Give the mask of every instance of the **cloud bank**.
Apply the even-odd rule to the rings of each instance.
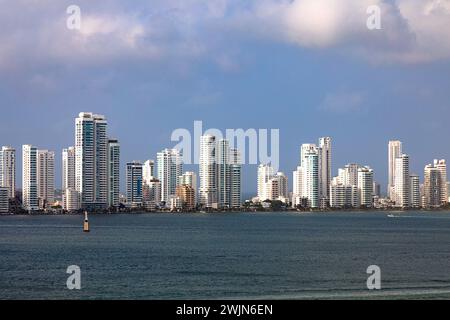
[[[80,31],[67,30],[66,25],[66,8],[73,3],[57,0],[33,1],[18,0],[14,1],[0,0],[0,19],[2,26],[0,30],[0,69],[11,69],[50,64],[96,65],[119,61],[131,61],[142,60],[148,62],[173,61],[205,59],[210,60],[225,70],[236,70],[239,56],[230,44],[248,41],[267,41],[291,45],[314,50],[334,49],[343,54],[359,57],[365,60],[378,63],[425,63],[450,58],[450,0],[279,0],[253,0],[249,1],[227,0],[208,1],[192,0],[138,1],[128,2],[116,0],[88,1],[77,1],[82,11],[82,26]],[[382,30],[368,30],[366,26],[367,8],[371,5],[378,5],[381,9]]]

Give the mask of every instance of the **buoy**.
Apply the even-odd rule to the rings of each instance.
[[[87,211],[85,211],[85,217],[83,227],[83,231],[86,232],[90,232],[89,228],[88,215]]]

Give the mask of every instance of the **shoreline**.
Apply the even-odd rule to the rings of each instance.
[[[400,209],[396,208],[376,209],[354,209],[305,210],[259,210],[213,211],[151,211],[139,210],[127,211],[105,212],[92,211],[87,213],[90,215],[134,215],[157,214],[163,215],[184,214],[203,214],[207,215],[216,214],[245,214],[282,213],[314,214],[333,213],[357,213],[361,214],[370,213],[395,213],[402,214],[410,212],[419,213],[446,213],[450,212],[450,208],[422,209]],[[82,212],[48,212],[26,213],[4,213],[0,214],[0,217],[25,216],[84,216],[84,211]]]

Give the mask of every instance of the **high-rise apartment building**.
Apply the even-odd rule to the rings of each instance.
[[[233,148],[230,151],[230,176],[231,174],[230,181],[230,208],[240,208],[242,203],[241,180],[242,173],[241,156],[240,152],[237,149]]]
[[[275,173],[273,167],[269,165],[265,165],[261,164],[258,168],[258,173],[257,177],[258,181],[257,192],[257,196],[261,202],[266,200],[270,200],[271,196],[269,194],[268,184],[269,182],[273,177]]]
[[[80,203],[79,194],[75,189],[71,188],[68,188],[64,190],[63,194],[64,202],[63,207],[64,205],[64,210],[66,210],[70,212],[76,211],[80,209]]]
[[[37,193],[39,201],[39,207],[43,209],[49,208],[53,204],[55,200],[54,172],[55,162],[55,155],[53,151],[43,150],[38,150],[37,153]]]
[[[0,187],[8,188],[8,198],[15,198],[16,178],[16,152],[14,148],[6,146],[3,146],[0,152]]]
[[[153,179],[156,177],[155,164],[154,160],[148,160],[144,162],[143,167],[143,180],[145,184],[147,184]]]
[[[426,207],[437,207],[448,204],[448,192],[447,185],[446,164],[445,160],[435,160],[433,164],[426,165],[424,171],[424,201],[423,205]]]
[[[411,174],[410,177],[410,182],[411,188],[410,186],[411,196],[410,195],[411,203],[411,207],[414,208],[419,208],[421,205],[420,185],[420,181],[419,176],[415,174]]]
[[[82,209],[105,209],[108,204],[108,155],[107,122],[105,116],[82,111],[75,120],[75,143],[76,165],[75,176],[76,174],[76,190],[79,192],[81,205]]]
[[[218,139],[212,135],[205,135],[200,138],[200,153],[199,174],[200,178],[199,199],[199,203],[206,208],[238,208],[241,204],[241,171],[240,154],[238,150],[230,147],[229,141],[225,139]]]
[[[192,187],[192,188],[194,191],[194,203],[197,204],[197,175],[192,171],[188,171],[184,173],[181,175],[179,183],[181,185],[186,185]]]
[[[108,144],[107,148],[108,156],[107,162],[108,180],[107,188],[108,192],[108,196],[107,198],[109,207],[119,208],[120,199],[119,201],[120,193],[120,142],[116,139],[108,139]]]
[[[9,213],[9,188],[3,187],[0,186],[0,214],[5,214]]]
[[[70,147],[62,150],[62,189],[63,191],[67,189],[74,189],[76,188],[75,177],[75,149],[74,147]]]
[[[402,156],[402,142],[397,140],[394,141],[389,141],[388,148],[388,191],[387,189],[388,196],[391,200],[395,200],[395,187],[396,159]]]
[[[144,181],[143,184],[143,199],[144,205],[147,209],[152,210],[154,210],[161,202],[161,184],[160,180],[155,177],[154,177],[149,181]]]
[[[217,140],[216,147],[216,159],[217,189],[217,203],[220,208],[230,208],[231,204],[231,171],[230,162],[231,152],[230,148],[229,141],[225,139]]]
[[[319,139],[319,197],[329,202],[329,197],[331,181],[332,177],[331,176],[332,147],[332,139],[329,137],[324,137]]]
[[[126,168],[126,174],[127,180],[126,178],[127,192],[127,203],[131,205],[131,207],[138,207],[142,206],[143,202],[143,174],[142,176],[143,169],[143,164],[137,161],[132,162],[127,163]]]
[[[320,161],[319,150],[315,147],[311,147],[311,145],[304,145],[305,147],[302,146],[302,171],[303,175],[302,180],[302,197],[307,199],[309,207],[314,208],[319,207],[319,199],[320,201],[319,192],[319,159]]]
[[[440,179],[440,201],[441,205],[447,205],[448,201],[448,195],[447,172],[446,161],[442,159],[443,160],[434,160],[434,165],[437,169],[439,171]]]
[[[176,191],[176,197],[180,199],[181,201],[181,205],[183,209],[189,211],[194,210],[196,206],[195,201],[195,190],[190,185],[185,184],[177,186]]]
[[[332,181],[330,188],[330,206],[333,208],[350,208],[359,206],[359,200],[358,189],[357,185],[353,185],[347,184],[342,183],[338,177],[335,177]]]
[[[199,168],[200,185],[199,188],[199,203],[205,207],[210,208],[216,206],[218,201],[217,188],[217,174],[216,151],[217,144],[216,137],[212,135],[205,135],[200,137],[200,145]]]
[[[409,155],[403,154],[395,159],[395,169],[394,192],[394,200],[397,207],[403,208],[407,208],[411,206],[411,184],[410,180],[409,159]]]
[[[343,168],[338,169],[338,177],[339,183],[341,183],[345,185],[357,186],[358,184],[358,171],[360,167],[360,165],[352,163],[348,164]]]
[[[293,186],[292,205],[295,207],[301,203],[302,196],[303,192],[303,176],[302,167],[298,165],[297,170],[296,169],[293,173]]]
[[[179,184],[179,178],[182,174],[183,168],[182,155],[180,151],[175,149],[165,149],[157,154],[157,177],[160,182],[161,190],[161,201],[167,204],[169,200],[170,196],[175,196],[176,192],[176,188]]]
[[[23,171],[22,174],[22,205],[25,210],[30,211],[34,211],[39,210],[38,192],[37,169],[37,148],[33,146],[29,145],[23,145],[22,152]]]
[[[369,167],[362,167],[358,169],[358,190],[359,194],[360,206],[367,207],[373,207],[373,170]]]

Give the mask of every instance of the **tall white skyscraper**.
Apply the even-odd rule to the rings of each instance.
[[[16,152],[14,148],[6,146],[3,146],[0,152],[0,187],[8,188],[8,194],[9,198],[15,198],[16,178]]]
[[[180,151],[175,149],[165,149],[157,154],[157,164],[158,180],[160,181],[161,189],[161,201],[165,202],[167,206],[169,204],[170,196],[176,196],[176,188],[179,184],[179,177],[182,175],[183,169],[182,155]]]
[[[126,181],[127,187],[127,203],[133,207],[137,207],[142,206],[143,202],[143,165],[139,161],[135,161],[127,163],[126,177],[127,177]]]
[[[22,198],[23,196],[22,202],[23,208],[28,211],[34,211],[39,210],[38,192],[37,177],[37,148],[33,146],[29,145],[23,145],[22,152],[23,169],[22,176],[22,185],[23,191]]]
[[[230,162],[231,152],[228,140],[222,139],[217,141],[216,150],[216,160],[217,168],[216,166],[217,180],[217,196],[218,206],[222,208],[229,208],[231,204],[231,171]]]
[[[199,199],[199,203],[207,208],[236,208],[241,206],[241,171],[240,154],[238,150],[230,148],[230,144],[228,140],[224,139],[217,140],[215,136],[211,135],[205,135],[200,138],[200,153],[199,174],[200,178]]]
[[[54,171],[55,161],[55,155],[53,151],[43,150],[37,150],[37,182],[38,192],[39,206],[43,209],[47,208],[53,204],[55,199]]]
[[[143,167],[143,179],[144,183],[148,184],[150,181],[156,177],[155,165],[154,160],[148,160],[144,162]]]
[[[302,197],[307,199],[309,207],[314,208],[319,207],[319,155],[319,149],[315,145],[307,144],[302,146],[302,157],[301,161],[302,165],[302,171],[303,175],[302,180]]]
[[[332,179],[331,174],[332,149],[332,139],[329,137],[324,137],[319,139],[319,162],[320,160],[319,167],[319,186],[320,198],[329,201],[329,196],[331,180]]]
[[[108,192],[108,206],[117,208],[119,206],[120,180],[120,142],[116,139],[108,139],[108,148],[107,146],[108,156],[107,164],[108,170],[108,184],[107,188]]]
[[[411,174],[410,176],[411,194],[410,198],[411,200],[411,207],[414,208],[419,208],[421,205],[420,185],[420,181],[419,176],[415,174]]]
[[[107,136],[107,122],[105,116],[86,112],[81,112],[75,122],[75,142],[76,164],[76,189],[80,195],[82,209],[103,209],[107,207],[108,197],[108,174],[107,161],[108,157],[107,146],[108,141]]]
[[[242,203],[241,186],[242,165],[241,164],[241,154],[237,149],[233,148],[229,150],[231,155],[230,158],[230,176],[231,174],[230,183],[231,187],[230,192],[230,208],[240,208]]]
[[[363,167],[358,169],[358,188],[360,203],[361,206],[368,207],[373,207],[373,183],[374,179],[373,170],[369,167]]]
[[[217,144],[216,137],[211,135],[205,135],[200,137],[199,178],[200,176],[199,199],[199,203],[207,208],[218,206],[217,181],[217,174],[216,151]]]
[[[395,195],[394,199],[396,207],[406,208],[411,206],[410,195],[411,197],[411,184],[410,179],[409,160],[409,156],[403,153],[400,157],[396,158],[395,167],[395,175],[394,173],[395,178],[394,185]]]
[[[62,150],[62,189],[63,191],[67,189],[74,189],[74,191],[76,187],[75,178],[75,149],[74,147],[70,147]]]
[[[396,140],[394,141],[389,141],[388,148],[388,188],[387,190],[388,196],[391,200],[395,200],[395,185],[396,159],[402,156],[402,142]]]

